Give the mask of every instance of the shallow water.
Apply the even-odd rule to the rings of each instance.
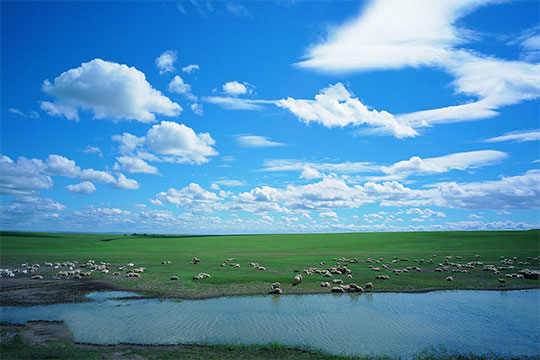
[[[0,307],[0,319],[15,323],[24,323],[28,320],[63,320],[73,332],[76,341],[103,344],[124,342],[149,344],[198,343],[262,343],[277,342],[289,345],[299,345],[343,354],[400,356],[407,358],[420,351],[443,347],[453,353],[495,354],[502,356],[540,356],[540,289],[519,291],[444,291],[416,294],[397,293],[296,295],[229,297],[201,300],[120,300],[116,298],[137,295],[133,293],[115,292],[89,294],[92,302],[63,304],[29,307]]]

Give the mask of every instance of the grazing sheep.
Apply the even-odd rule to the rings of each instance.
[[[373,284],[372,282],[368,282],[369,283],[366,283],[365,288],[366,292],[368,290],[371,290],[373,288]]]
[[[236,264],[231,265],[235,268],[240,268],[240,264],[236,263]]]
[[[453,277],[450,276],[446,278],[446,281],[453,281],[454,280]]]
[[[344,293],[345,290],[341,287],[332,287],[330,291],[333,293]]]
[[[226,266],[226,262],[222,262],[220,265],[221,267],[225,267]]]
[[[347,277],[349,278],[353,278],[353,275],[352,274],[348,274]]]
[[[332,285],[328,282],[321,282],[321,287],[329,287]]]
[[[43,276],[39,275],[34,275],[36,276],[32,276],[32,279],[41,279],[39,280],[43,279]]]
[[[377,274],[376,279],[388,280],[390,277],[386,275],[378,275]]]
[[[294,274],[295,273],[301,272],[297,269],[293,270]]]
[[[291,285],[295,286],[300,284],[302,280],[302,275],[297,275],[294,277],[293,284]]]
[[[200,259],[199,259],[195,257],[194,257],[190,263],[191,264],[198,264],[200,263]]]
[[[505,284],[506,280],[503,278],[498,278],[499,283],[504,284]]]
[[[276,283],[272,283],[271,288],[273,289],[280,288],[280,285],[282,285],[278,282],[274,282]]]
[[[199,273],[198,275],[194,276],[193,280],[199,280],[205,278],[211,278],[211,275],[206,273]]]
[[[281,295],[282,293],[282,292],[281,288],[277,287],[279,288],[275,288],[270,291],[270,294],[277,294]]]
[[[352,283],[349,285],[348,291],[351,292],[364,292],[364,289],[356,284]]]
[[[179,280],[178,276],[171,276],[170,281],[174,281]]]
[[[333,278],[332,283],[337,284],[343,284],[343,280],[339,279],[334,279]]]
[[[122,274],[119,272],[113,272],[112,276],[113,275],[114,276],[118,276]]]

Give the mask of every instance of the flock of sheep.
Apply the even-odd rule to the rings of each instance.
[[[531,265],[528,261],[518,262],[516,257],[508,259],[501,255],[500,262],[508,266],[496,266],[478,261],[481,255],[475,255],[476,261],[466,262],[456,262],[462,260],[462,256],[446,256],[443,262],[438,263],[438,267],[433,270],[436,272],[469,273],[469,269],[473,269],[477,266],[483,266],[483,271],[492,271],[498,276],[502,271],[519,270],[514,264],[525,265]],[[306,275],[320,275],[327,277],[343,275],[349,278],[353,278],[353,272],[347,265],[362,262],[356,258],[350,259],[342,257],[333,259],[336,264],[325,268],[311,267],[302,271]],[[409,258],[399,258],[395,255],[391,261],[384,262],[384,258],[375,259],[367,258],[364,262],[369,264],[367,268],[375,272],[386,270],[391,271],[393,275],[398,276],[402,273],[407,273],[411,271],[422,272],[421,268],[417,266],[410,266],[394,268],[395,264],[409,262]],[[330,288],[331,293],[362,293],[371,290],[374,286],[373,282],[367,282],[363,288],[355,283],[344,284],[343,279],[333,279],[332,282],[324,281],[320,282],[321,287]],[[529,279],[538,279],[540,275],[540,270],[521,269],[516,273],[505,273],[506,278]],[[271,283],[270,294],[283,294],[280,282]],[[220,266],[224,267],[228,264],[234,268],[240,267],[235,258],[230,258],[221,262]],[[293,279],[292,286],[297,286],[301,284],[304,277],[300,274],[296,274]],[[250,266],[258,270],[265,271],[267,268],[251,261]],[[206,278],[211,278],[210,274],[200,273],[192,279],[199,280]],[[389,275],[377,274],[374,279],[381,280],[391,279]],[[413,259],[414,263],[423,264],[427,261],[423,259]],[[200,264],[200,259],[194,257],[190,264]],[[433,264],[437,255],[433,255],[426,263]],[[445,281],[454,281],[454,276],[446,276]],[[540,257],[528,257],[529,261],[534,260],[539,261]],[[505,279],[499,277],[498,282],[504,286]],[[178,276],[172,276],[170,280],[178,280]],[[170,264],[170,261],[163,261],[162,264]],[[326,265],[326,262],[322,261],[318,265]],[[296,268],[293,273],[300,273]]]
[[[398,277],[401,273],[418,272],[423,270],[418,266],[397,266],[401,264],[410,262],[408,258],[399,258],[395,255],[392,260],[386,261],[382,257],[377,259],[371,258],[361,261],[357,258],[350,259],[343,257],[333,259],[334,265],[328,265],[323,261],[319,262],[320,267],[312,267],[302,270],[302,275],[298,269],[292,270],[295,274],[292,281],[292,286],[297,286],[301,284],[304,276],[321,275],[326,278],[341,277],[353,278],[353,271],[349,268],[349,264],[368,263],[367,268],[374,272],[378,273],[374,278],[378,280],[389,280],[391,275],[379,274],[383,271]],[[531,265],[530,261],[539,261],[540,257],[528,257],[526,261],[519,261],[516,257],[510,258],[500,257],[498,266],[493,264],[485,264],[479,260],[480,256],[475,254],[475,261],[463,262],[461,256],[446,256],[433,271],[443,273],[469,273],[469,270],[481,267],[483,271],[490,272],[498,276],[498,282],[504,287],[507,278],[526,279],[539,279],[540,271],[526,268],[520,270],[516,265],[526,266]],[[111,263],[89,260],[79,265],[78,261],[69,261],[53,263],[45,261],[44,266],[58,270],[53,279],[69,278],[78,279],[98,273],[109,274],[112,268]],[[367,282],[363,287],[351,282],[345,285],[343,278],[335,278],[330,281],[321,281],[320,286],[328,289],[333,293],[362,293],[371,290],[374,286],[373,282]],[[18,274],[30,274],[38,272],[41,268],[40,264],[32,264],[24,263],[18,268],[0,269],[0,277],[14,277]],[[127,278],[139,278],[146,268],[142,267],[135,267],[134,263],[130,262],[119,267],[112,272],[112,276],[121,276],[122,272]],[[220,267],[230,266],[234,268],[240,268],[240,264],[236,262],[236,258],[228,258],[220,263]],[[282,285],[278,282],[271,283],[270,294],[283,294]],[[420,265],[426,263],[435,265],[436,254],[426,261],[422,259],[415,259],[411,261]],[[194,276],[192,280],[201,280],[212,276],[207,273],[201,272]],[[266,267],[252,261],[249,265],[254,269],[260,271],[266,271]],[[201,259],[194,257],[189,264],[196,265],[201,264]],[[43,279],[43,275],[36,274],[31,277],[37,280]],[[166,265],[173,264],[171,260],[165,260],[160,263]],[[169,281],[177,281],[180,277],[172,275]],[[446,281],[454,281],[454,276],[445,276]]]

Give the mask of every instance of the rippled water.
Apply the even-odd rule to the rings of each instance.
[[[0,307],[0,318],[5,321],[23,324],[28,320],[64,320],[74,334],[76,341],[104,344],[124,342],[151,344],[195,343],[264,343],[275,342],[321,349],[334,353],[366,355],[397,355],[407,358],[418,352],[442,346],[452,353],[494,354],[502,356],[540,356],[540,289],[520,291],[446,291],[417,294],[396,293],[299,295],[227,297],[204,300],[119,300],[114,297],[133,296],[133,293],[94,293],[89,295],[94,301],[86,303],[76,303],[29,307]]]

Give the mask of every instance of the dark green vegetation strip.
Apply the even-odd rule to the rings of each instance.
[[[274,359],[347,360],[389,359],[384,357],[353,357],[333,355],[323,352],[283,346],[279,344],[261,345],[237,345],[233,344],[213,345],[182,345],[166,347],[134,346],[121,345],[108,347],[88,346],[79,346],[66,341],[55,341],[45,345],[37,346],[32,346],[18,334],[13,341],[1,344],[0,355],[3,360],[53,359],[64,360],[83,359],[87,360],[102,359],[135,359],[139,360],[162,359],[198,359],[202,360],[213,359]],[[495,356],[457,355],[441,351],[433,351],[419,354],[413,358],[420,360],[437,359],[474,360],[503,359]]]
[[[337,275],[333,277],[362,285],[369,281],[375,284],[374,290],[413,291],[435,289],[499,289],[498,275],[482,271],[481,265],[467,273],[440,273],[434,271],[446,256],[454,256],[454,261],[461,263],[477,261],[501,267],[500,256],[517,259],[522,262],[529,261],[529,265],[516,265],[518,270],[523,268],[538,269],[538,260],[528,261],[526,257],[537,257],[540,252],[540,230],[525,231],[441,232],[310,234],[239,235],[221,236],[89,234],[1,232],[0,243],[0,263],[4,267],[26,263],[38,263],[42,265],[40,272],[49,277],[57,271],[43,266],[43,262],[56,262],[74,260],[85,263],[88,259],[112,263],[111,273],[91,276],[121,288],[139,291],[150,296],[195,298],[226,295],[267,293],[272,282],[280,281],[284,293],[312,293],[330,291],[320,287],[320,282],[331,280],[320,275],[304,276],[302,284],[295,287],[291,285],[295,269],[302,271],[310,267],[326,268],[334,264],[333,259],[339,257],[358,258],[360,263],[348,265],[354,275],[352,279]],[[410,260],[390,265],[393,270],[418,265],[423,271],[394,276],[390,270],[383,270],[379,273],[370,270],[365,260],[369,257],[376,259],[383,258],[386,263],[396,257]],[[128,278],[110,275],[119,266],[128,262],[147,268],[140,278]],[[522,288],[539,286],[539,280],[509,278],[504,288]],[[233,256],[242,267],[218,266],[222,261]],[[208,273],[213,277],[196,281],[192,277],[201,272]],[[260,272],[250,266],[251,261],[267,268]],[[377,274],[389,274],[390,280],[375,280]],[[189,261],[195,256],[201,259],[200,265],[190,265]],[[180,277],[178,281],[168,281],[172,275]],[[445,281],[448,275],[454,276],[454,282]],[[162,260],[170,260],[173,264],[161,265]],[[426,263],[429,258],[434,258],[434,264]],[[413,262],[424,258],[425,263]],[[455,261],[456,255],[463,258]],[[328,265],[319,265],[322,260]]]

